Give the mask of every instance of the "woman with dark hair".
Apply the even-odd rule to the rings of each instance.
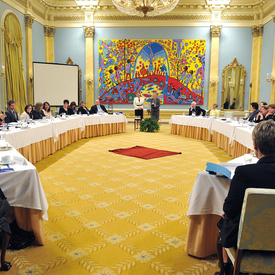
[[[268,105],[263,105],[260,107],[260,111],[257,116],[255,122],[258,123],[264,120],[265,120],[265,118],[268,112]]]
[[[8,222],[9,215],[10,205],[1,189],[0,190],[0,226],[1,246],[1,270],[4,271],[8,271],[12,266],[10,262],[6,262],[5,259],[5,254],[9,243],[11,232],[9,225],[9,220]]]
[[[20,117],[20,120],[28,120],[33,119],[33,106],[30,104],[26,105],[26,106],[24,110],[26,111],[22,113]]]
[[[77,102],[72,101],[68,109],[68,115],[72,115],[77,114],[76,103]]]
[[[44,102],[43,105],[43,109],[42,110],[44,114],[47,118],[50,118],[52,116],[51,113],[50,106],[49,102]]]
[[[86,106],[84,101],[81,101],[81,107],[79,107],[77,112],[79,113],[77,114],[84,114],[89,115],[89,111],[87,107]]]
[[[272,119],[275,120],[275,104],[271,104],[269,105],[268,106],[268,112],[265,117],[265,121],[266,120]]]
[[[45,115],[42,109],[43,108],[43,104],[41,102],[37,102],[39,103],[36,103],[35,108],[33,111],[33,118],[34,120],[38,119],[42,119]]]
[[[65,99],[63,102],[63,106],[61,108],[60,106],[59,113],[60,114],[66,113],[64,114],[68,115],[68,110],[69,100]]]

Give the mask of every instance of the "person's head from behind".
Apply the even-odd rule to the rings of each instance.
[[[50,112],[50,106],[49,102],[44,102],[43,105],[43,109],[48,112]]]
[[[42,112],[43,104],[41,102],[37,102],[35,106],[35,110],[40,113]]]
[[[15,104],[16,106],[15,101],[11,100],[8,102],[8,108],[12,110],[13,112],[15,109]]]
[[[268,105],[268,113],[273,114],[275,113],[275,104],[272,104]]]
[[[260,112],[265,116],[268,112],[268,105],[262,105],[260,108]]]
[[[69,104],[69,100],[65,99],[63,102],[64,107],[66,107],[66,109]]]
[[[81,107],[85,108],[86,105],[84,101],[81,101]]]
[[[196,102],[194,100],[191,104],[191,107],[192,109],[196,107]]]
[[[72,101],[70,105],[71,110],[72,109],[75,109],[76,107],[76,102]]]
[[[255,153],[258,158],[260,158],[264,156],[275,156],[275,122],[272,120],[269,120],[261,122],[260,123],[256,125],[253,131],[252,136],[254,147]]]
[[[100,106],[100,100],[97,99],[95,102],[96,105],[99,106]]]
[[[251,109],[253,112],[257,110],[258,110],[259,107],[257,102],[253,102],[249,105],[251,105]]]
[[[25,109],[24,109],[26,113],[30,113],[29,114],[32,112],[33,108],[34,107],[30,104],[27,104],[29,105],[26,105]]]
[[[212,107],[214,110],[218,108],[218,105],[217,104],[213,104],[213,107]]]

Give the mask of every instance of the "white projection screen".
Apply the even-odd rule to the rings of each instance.
[[[59,64],[55,63],[49,63],[33,62],[34,92],[34,104],[38,102],[43,102],[47,101],[53,106],[62,106],[64,98],[70,101],[75,101],[78,106],[79,104],[79,84],[78,71],[79,67],[76,65]]]

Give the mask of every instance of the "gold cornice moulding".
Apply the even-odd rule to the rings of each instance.
[[[83,26],[83,29],[85,33],[85,37],[88,38],[93,38],[94,36],[95,27],[93,26]]]
[[[222,26],[220,25],[212,25],[210,26],[211,36],[214,37],[219,37],[220,35],[221,29],[222,31]]]
[[[34,21],[34,17],[29,14],[26,14],[25,17],[25,26],[28,27],[32,28],[32,25]]]
[[[44,35],[50,37],[54,37],[55,33],[55,27],[51,26],[44,26]]]

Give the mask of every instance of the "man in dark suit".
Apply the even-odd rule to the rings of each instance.
[[[257,102],[253,102],[249,105],[251,105],[251,111],[252,111],[248,117],[247,120],[251,122],[255,121],[259,112],[260,112],[258,103]]]
[[[196,106],[196,102],[194,100],[191,104],[191,107],[189,109],[189,115],[192,115],[194,112],[196,116],[198,116],[202,114],[204,117],[206,112],[206,111],[199,106]]]
[[[20,119],[19,118],[17,112],[15,110],[15,102],[12,100],[11,99],[8,103],[8,108],[6,112],[5,113],[6,117],[5,118],[5,123],[16,122]]]
[[[90,112],[90,114],[97,114],[99,112],[103,112],[107,113],[107,111],[104,105],[100,104],[100,102],[101,101],[97,100],[95,102],[96,104],[95,105],[91,107]]]
[[[237,245],[237,237],[241,212],[245,191],[248,188],[262,188],[275,189],[275,122],[271,120],[260,122],[254,129],[252,135],[253,143],[256,156],[260,160],[255,164],[244,165],[236,168],[234,176],[231,182],[229,191],[223,206],[224,213],[218,224],[220,231],[219,235],[220,237],[220,249],[218,244],[219,259],[220,263],[224,262],[225,266],[221,264],[221,270],[218,274],[228,274],[225,272],[228,268],[227,259],[227,255],[223,253],[223,258],[221,251],[221,245],[224,247],[232,247]]]

